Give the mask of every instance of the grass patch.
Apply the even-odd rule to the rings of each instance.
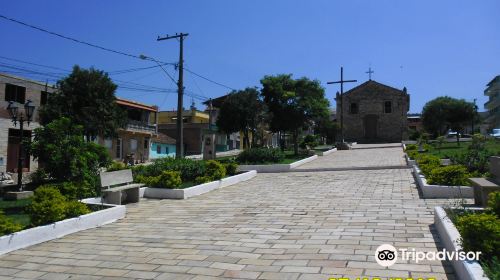
[[[441,149],[438,149],[435,143],[430,144],[430,149],[425,153],[437,156],[441,158],[448,158],[453,157],[466,152],[468,148],[471,144],[471,142],[461,142],[459,147],[456,142],[447,142],[442,145]],[[500,155],[500,140],[488,140],[485,146],[488,151],[496,155]]]
[[[11,219],[16,223],[21,224],[25,228],[29,226],[31,222],[29,214],[26,211],[26,207],[31,204],[31,199],[14,200],[14,201],[0,199],[0,209],[4,212],[5,216]]]

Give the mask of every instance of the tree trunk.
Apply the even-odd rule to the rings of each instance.
[[[285,143],[284,136],[282,131],[280,131],[279,134],[279,140],[281,151],[284,151],[285,149]]]
[[[293,133],[294,149],[294,154],[297,155],[298,155],[298,150],[299,146],[298,139],[298,131],[296,128]]]
[[[244,130],[243,133],[244,134],[243,141],[243,148],[246,149],[250,148],[249,145],[249,141],[248,130]]]
[[[457,146],[460,146],[460,135],[458,131],[455,133],[457,133],[456,136],[457,142]]]

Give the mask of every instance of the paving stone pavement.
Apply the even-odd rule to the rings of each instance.
[[[259,174],[254,179],[186,200],[142,200],[137,204],[127,205],[127,218],[105,226],[80,232],[0,256],[0,279],[217,279],[221,278],[270,279],[327,279],[331,277],[391,276],[400,277],[433,277],[437,279],[455,279],[450,265],[439,261],[415,263],[398,263],[385,270],[374,261],[374,251],[381,244],[388,243],[398,247],[412,247],[426,251],[437,250],[439,240],[433,227],[433,205],[453,203],[446,200],[420,200],[410,170],[404,169],[379,170]]]
[[[360,168],[365,167],[378,168],[400,166],[406,166],[406,162],[402,148],[400,143],[391,143],[389,144],[358,144],[353,146],[354,150],[342,150],[336,151],[326,156],[319,157],[318,159],[306,164],[302,165],[297,168],[299,170],[333,168],[342,168],[346,169],[353,168]]]

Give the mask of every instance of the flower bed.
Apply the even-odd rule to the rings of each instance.
[[[417,164],[412,166],[413,171],[418,187],[421,189],[423,198],[473,198],[473,188],[469,186],[454,186],[442,185],[428,184],[425,176],[420,169]]]
[[[242,171],[256,170],[259,173],[270,173],[285,172],[290,171],[295,168],[304,164],[312,161],[318,158],[317,154],[312,156],[289,164],[277,164],[255,165],[239,165],[239,170]]]
[[[223,179],[201,184],[193,186],[188,188],[180,189],[154,188],[148,187],[144,188],[144,192],[141,192],[143,197],[149,198],[164,199],[187,199],[187,198],[203,194],[211,191],[217,189],[225,187],[241,182],[248,180],[256,176],[257,172],[255,170],[244,172],[244,173],[228,177]]]
[[[86,204],[92,207],[98,207],[103,206],[107,208],[76,217],[59,221],[46,225],[31,228],[0,237],[0,255],[19,249],[61,237],[76,232],[96,227],[113,222],[124,217],[126,212],[125,206],[118,205]]]

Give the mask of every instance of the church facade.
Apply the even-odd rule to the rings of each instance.
[[[342,101],[338,92],[336,98],[337,113],[337,123],[343,122],[344,139],[349,142],[368,143],[382,143],[399,142],[408,138],[407,114],[409,110],[410,98],[405,87],[401,90],[383,84],[370,80],[344,93]]]

